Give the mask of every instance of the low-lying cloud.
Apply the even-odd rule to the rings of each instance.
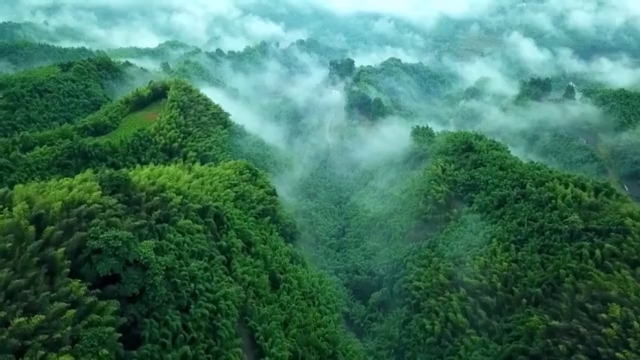
[[[346,49],[357,65],[375,65],[393,56],[407,62],[419,62],[452,72],[458,77],[452,91],[461,91],[487,77],[483,91],[490,93],[488,98],[467,102],[462,106],[476,115],[481,128],[489,132],[506,127],[518,128],[556,119],[593,118],[599,116],[596,110],[584,104],[569,105],[545,104],[534,109],[505,107],[503,102],[519,93],[520,81],[531,76],[556,77],[567,83],[575,82],[579,88],[592,81],[615,87],[635,87],[640,85],[640,70],[635,59],[640,52],[640,3],[629,0],[604,2],[597,0],[536,1],[478,0],[426,1],[409,0],[364,2],[352,0],[245,0],[195,1],[159,0],[151,3],[131,0],[13,0],[0,4],[0,20],[31,21],[52,29],[65,27],[77,30],[78,38],[59,40],[63,44],[77,44],[99,49],[127,46],[152,47],[168,40],[179,40],[206,49],[240,50],[263,40],[279,43],[282,48],[299,39],[316,38],[326,45]],[[294,55],[307,71],[301,74],[291,74],[284,64],[269,59],[257,72],[245,73],[224,70],[223,81],[237,92],[211,87],[202,87],[205,93],[231,113],[233,119],[272,144],[288,144],[296,154],[313,154],[345,140],[341,130],[351,126],[344,111],[346,100],[340,86],[329,86],[326,82],[328,63],[300,51]],[[352,155],[359,159],[380,156],[380,151],[393,151],[404,146],[410,126],[420,121],[444,128],[458,128],[454,122],[447,123],[441,119],[453,118],[461,105],[440,105],[411,98],[412,108],[425,109],[425,117],[410,121],[395,117],[385,119],[378,125],[351,132]],[[292,102],[304,113],[308,136],[291,142],[288,125],[277,121],[269,111],[277,97]],[[144,63],[140,65],[153,65],[153,59]]]

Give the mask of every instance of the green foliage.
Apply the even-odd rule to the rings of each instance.
[[[110,49],[105,52],[109,55],[114,58],[130,59],[131,58],[141,58],[145,57],[150,59],[167,61],[167,60],[198,48],[178,41],[166,41],[153,48],[126,47],[120,48]]]
[[[115,80],[123,76],[123,70],[109,58],[99,57],[91,59],[60,63],[61,64],[29,70],[10,75],[0,75],[0,138],[12,136],[25,131],[36,131],[50,129],[64,124],[71,123],[96,111],[110,100],[106,82]]]
[[[432,69],[420,63],[415,64],[405,63],[396,58],[391,58],[375,66],[369,66],[359,67],[355,72],[352,83],[347,87],[347,108],[357,110],[361,115],[375,118],[394,113],[417,113],[422,111],[421,105],[430,100],[443,95],[450,90],[455,76],[446,72]]]
[[[2,245],[0,255],[4,267],[0,281],[2,287],[1,298],[4,305],[0,317],[1,328],[0,333],[0,355],[7,359],[36,358],[47,356],[74,359],[88,358],[107,359],[113,358],[119,349],[118,342],[119,336],[114,329],[120,324],[117,316],[118,304],[114,301],[102,299],[83,282],[74,277],[70,272],[72,262],[65,253],[70,250],[77,238],[72,237],[83,226],[73,219],[81,212],[91,217],[99,208],[100,195],[98,186],[85,175],[74,179],[65,179],[54,184],[41,184],[21,185],[12,192],[4,191],[2,195],[0,222]],[[69,213],[73,208],[77,213]]]
[[[63,176],[72,176],[90,168],[108,168],[117,169],[146,164],[164,164],[178,161],[192,163],[217,163],[234,158],[251,160],[264,169],[277,169],[285,159],[279,159],[276,153],[265,144],[231,122],[227,113],[197,90],[180,80],[153,82],[147,86],[136,90],[72,125],[42,132],[23,133],[17,136],[0,141],[0,149],[5,157],[0,163],[1,184],[10,186],[27,181]],[[150,113],[157,113],[157,117],[151,122],[145,118]]]
[[[295,250],[285,243],[287,237],[294,236],[289,223],[282,219],[275,191],[261,174],[247,164],[230,162],[217,167],[155,166],[120,172],[84,173],[73,178],[20,186],[2,196],[0,226],[3,232],[2,262],[9,265],[2,275],[3,303],[12,304],[0,313],[3,326],[0,354],[19,358],[44,354],[77,358],[162,358],[243,359],[243,350],[261,358],[356,359],[361,357],[350,337],[340,329],[339,302],[330,284],[299,261]]]
[[[565,358],[634,358],[640,351],[636,342],[640,329],[637,325],[640,294],[636,269],[639,255],[640,210],[608,184],[556,172],[536,163],[523,163],[509,154],[504,146],[476,134],[466,133],[448,133],[440,136],[430,148],[432,158],[423,180],[432,183],[426,189],[440,207],[436,214],[451,214],[453,218],[446,229],[424,243],[407,265],[398,297],[403,303],[401,314],[403,326],[394,352],[406,359],[430,358],[467,359],[523,358],[532,359]]]
[[[353,75],[356,69],[354,60],[350,58],[346,58],[339,60],[331,60],[329,63],[330,76],[332,76],[340,80],[343,80]]]
[[[14,22],[0,22],[0,41],[16,42],[24,39],[23,28],[22,24]]]
[[[48,65],[61,62],[81,60],[98,56],[95,51],[85,48],[67,48],[41,43],[34,43],[26,41],[11,41],[13,42],[0,41],[0,58],[3,61],[2,66],[9,66],[8,70],[19,70],[37,66]],[[6,72],[7,69],[0,68],[0,72]]]
[[[165,67],[163,71],[172,77],[185,79],[197,83],[206,83],[215,86],[224,87],[224,83],[217,74],[208,69],[202,63],[188,59],[182,61],[177,63],[173,68],[169,67]]]
[[[116,139],[121,140],[125,140],[138,130],[148,128],[158,117],[164,106],[164,101],[160,100],[150,104],[140,110],[138,110],[129,114],[122,119],[119,126],[114,130],[105,135],[102,139],[108,140],[112,140]]]
[[[569,100],[576,100],[576,89],[574,84],[568,84],[565,89],[564,93],[563,94],[563,98]]]
[[[520,85],[520,91],[518,95],[516,100],[519,101],[526,100],[541,101],[547,98],[551,94],[552,88],[552,78],[531,78],[527,81],[522,81]]]
[[[382,128],[387,115],[409,120],[445,121],[482,130],[479,110],[463,103],[488,104],[493,100],[487,77],[465,90],[449,72],[392,58],[375,66],[357,67],[345,52],[310,39],[284,46],[266,41],[239,51],[207,51],[172,40],[153,48],[109,49],[112,58],[150,58],[162,62],[160,73],[113,61],[105,53],[20,42],[34,27],[0,23],[1,49],[13,65],[30,67],[51,60],[57,64],[0,76],[0,186],[0,254],[0,300],[0,359],[189,359],[636,359],[639,355],[640,273],[640,211],[616,185],[640,189],[634,91],[597,88],[582,93],[603,112],[604,124],[557,119],[553,126],[524,124],[495,132],[503,140],[517,143],[525,153],[547,163],[524,162],[510,154],[506,145],[474,132],[437,132],[426,126],[414,127],[410,139],[396,138],[405,151],[368,156],[366,147],[354,157],[349,135]],[[289,73],[304,77],[308,68],[299,53],[329,65],[325,86],[345,82],[347,120],[377,120],[364,125],[351,121],[336,142],[301,159],[275,148],[231,121],[229,114],[190,84],[221,87],[242,99],[224,84],[225,69],[258,75],[276,61]],[[497,115],[516,116],[539,106],[578,107],[585,101],[570,84],[554,98],[555,79],[531,78]],[[295,143],[314,139],[316,128],[297,98],[259,99],[262,117],[275,119]],[[268,177],[275,178],[286,196],[279,197]]]
[[[288,50],[293,51],[297,51],[301,52],[315,55],[325,59],[334,59],[345,58],[347,52],[346,49],[341,49],[334,46],[329,46],[318,41],[315,39],[309,38],[307,39],[300,39],[291,44],[288,48]]]
[[[37,43],[55,43],[88,40],[85,36],[85,30],[64,25],[50,26],[47,20],[40,23],[30,22],[14,22],[8,21],[4,22],[0,22],[0,41],[15,42],[27,41]],[[25,58],[26,61],[33,61]]]
[[[541,159],[546,159],[547,164],[553,167],[569,171],[586,175],[592,178],[606,179],[608,173],[607,160],[603,158],[594,144],[581,137],[585,135],[590,135],[590,131],[573,131],[571,132],[561,128],[545,127],[536,127],[528,129],[521,134],[516,141],[512,139],[512,142],[522,144],[524,151]]]
[[[366,118],[371,118],[373,114],[373,105],[372,100],[365,92],[358,90],[348,91],[347,98],[347,104],[351,116],[356,116],[360,115]]]
[[[625,89],[587,89],[585,93],[594,103],[602,108],[612,119],[611,127],[617,130],[624,130],[634,128],[639,124],[640,118],[640,109],[637,104],[640,104],[640,92],[633,91]]]

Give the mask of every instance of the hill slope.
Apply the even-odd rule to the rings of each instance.
[[[44,130],[73,122],[96,111],[109,102],[114,94],[112,88],[120,84],[124,85],[127,81],[126,69],[119,64],[106,57],[95,58],[59,63],[54,65],[26,70],[18,73],[0,75],[0,137],[5,138],[27,131],[35,131]]]
[[[258,358],[351,359],[362,357],[340,326],[337,297],[330,284],[305,266],[294,249],[286,245],[293,233],[288,224],[281,219],[276,194],[264,177],[247,164],[230,162],[217,167],[154,166],[119,172],[83,173],[73,178],[21,185],[2,195],[0,225],[3,241],[1,256],[6,267],[2,275],[3,301],[7,305],[1,314],[0,354],[15,358],[32,358],[42,355],[76,358],[157,358],[160,353],[165,358],[233,359]]]
[[[558,172],[537,164],[526,164],[509,154],[505,147],[481,136],[468,133],[444,134],[427,148],[433,158],[421,178],[420,211],[426,224],[448,217],[446,227],[417,251],[407,268],[398,297],[405,304],[402,311],[402,332],[397,340],[404,358],[422,359],[424,349],[416,344],[429,344],[433,358],[518,358],[537,359],[560,358],[634,358],[640,350],[635,341],[640,334],[637,309],[640,304],[638,262],[640,258],[640,212],[637,206],[609,185]]]
[[[74,123],[44,131],[24,132],[14,137],[0,140],[0,151],[5,157],[0,164],[2,174],[2,184],[12,186],[20,182],[64,176],[72,176],[91,168],[104,168],[119,169],[138,165],[167,163],[177,161],[205,163],[217,163],[227,160],[243,158],[261,160],[264,166],[272,166],[268,153],[256,154],[239,145],[245,141],[260,149],[261,144],[231,122],[227,113],[191,86],[180,80],[153,82],[113,102],[107,104],[98,111]],[[147,110],[155,106],[154,119],[142,119],[142,126],[132,124],[138,114]],[[24,109],[25,105],[15,104]]]

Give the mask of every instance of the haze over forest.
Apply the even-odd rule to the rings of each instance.
[[[285,0],[154,1],[116,0],[3,0],[0,9],[0,359],[104,359],[479,360],[509,359],[640,360],[640,14],[640,3],[629,0],[535,1],[480,0],[421,1]]]

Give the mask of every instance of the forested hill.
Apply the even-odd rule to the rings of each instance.
[[[0,34],[0,359],[297,359],[301,360],[640,359],[640,136],[640,91],[613,87],[574,73],[578,86],[562,77],[522,77],[517,95],[498,92],[490,73],[469,85],[450,67],[389,59],[373,65],[357,64],[346,50],[310,38],[285,44],[263,42],[240,51],[210,50],[171,40],[153,48],[88,49],[55,46],[29,24],[3,23]]]

